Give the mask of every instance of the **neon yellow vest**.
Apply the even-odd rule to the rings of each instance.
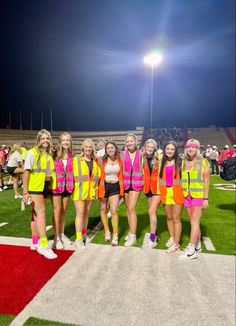
[[[182,185],[184,196],[184,197],[188,197],[188,192],[190,192],[191,197],[196,198],[203,198],[204,192],[204,187],[203,172],[206,164],[206,160],[202,158],[202,161],[197,164],[197,163],[192,166],[188,174],[187,170],[184,170],[182,164]],[[194,166],[198,165],[197,166],[197,167]]]
[[[33,152],[34,157],[34,161],[32,169],[29,178],[29,183],[28,190],[31,191],[38,191],[42,192],[44,188],[46,176],[47,166],[47,160],[49,160],[49,164],[51,175],[51,183],[50,188],[54,189],[56,186],[56,176],[54,167],[54,163],[52,157],[48,153],[48,159],[44,153],[43,152],[40,156],[40,153],[37,148],[38,147],[34,147],[30,150]]]
[[[25,157],[27,152],[26,148],[22,147],[20,149],[20,153],[23,161],[24,159],[25,161]]]
[[[75,181],[73,194],[72,195],[72,199],[75,200],[90,200],[97,199],[98,197],[98,182],[101,175],[101,171],[99,166],[95,160],[93,162],[93,167],[92,174],[90,177],[89,169],[87,164],[85,160],[83,159],[78,155],[73,158],[73,162],[74,180]]]

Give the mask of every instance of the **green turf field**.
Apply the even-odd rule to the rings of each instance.
[[[228,183],[215,175],[211,180],[209,199],[209,208],[205,211],[201,221],[202,236],[209,237],[217,251],[213,253],[226,254],[235,254],[235,191],[216,190],[213,184],[218,183]],[[0,222],[8,222],[8,224],[0,228],[0,236],[10,236],[30,238],[30,223],[31,212],[30,207],[26,207],[25,211],[20,211],[20,200],[14,198],[12,189],[0,192]],[[149,220],[147,212],[147,203],[143,194],[139,201],[137,209],[138,215],[138,225],[137,236],[138,240],[136,246],[142,246],[144,234],[149,231]],[[160,205],[157,212],[158,218],[158,231],[160,235],[160,239],[157,248],[164,249],[168,236],[165,217],[162,205]],[[119,245],[123,245],[125,241],[124,238],[128,231],[128,226],[127,222],[125,206],[121,205],[119,212],[120,219],[119,228]],[[73,241],[75,238],[74,220],[75,212],[72,200],[68,208],[65,232]],[[185,247],[189,240],[190,226],[188,218],[185,209],[183,209],[182,216],[182,224],[183,228],[181,242],[181,248]],[[93,203],[90,214],[89,230],[93,228],[100,220],[98,201]],[[93,241],[95,243],[105,244],[104,239],[104,233],[102,229],[97,234]],[[47,208],[47,225],[51,225],[51,205],[48,199]],[[53,230],[48,231],[48,238],[53,238]],[[207,251],[203,244],[203,253]]]

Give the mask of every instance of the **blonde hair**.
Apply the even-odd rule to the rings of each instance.
[[[99,138],[97,141],[97,145],[99,143],[103,143],[105,148],[106,140],[103,138]]]
[[[153,139],[149,139],[145,142],[144,146],[143,161],[143,168],[147,162],[146,147],[147,144],[150,143],[154,145],[154,150],[153,154],[152,167],[155,167],[153,168],[158,169],[159,167],[159,160],[157,150],[157,144],[155,140]]]
[[[39,131],[36,137],[36,143],[35,145],[38,149],[40,153],[40,156],[43,151],[43,149],[41,145],[40,144],[41,138],[43,135],[47,135],[49,139],[49,145],[46,151],[50,154],[51,154],[53,145],[52,144],[52,140],[50,132],[49,132],[45,129],[43,129]]]
[[[13,144],[12,148],[12,152],[18,151],[19,152],[20,152],[20,148],[21,148],[20,144]]]
[[[189,144],[189,143],[193,143],[199,146],[199,148],[196,149],[196,153],[195,158],[194,167],[197,168],[197,165],[201,162],[203,158],[200,152],[200,143],[198,140],[194,139],[189,139],[186,143],[186,145],[185,146]],[[185,148],[184,151],[183,163],[183,167],[184,171],[186,169],[186,165],[187,161],[190,161],[190,158],[188,154],[188,148]]]
[[[70,134],[66,132],[63,132],[59,137],[58,143],[57,146],[56,154],[55,158],[56,160],[60,160],[62,159],[63,151],[62,144],[62,140],[64,136],[68,137],[70,142],[70,145],[68,149],[68,154],[72,154],[72,138]]]
[[[138,143],[138,139],[136,135],[132,133],[128,133],[125,138],[125,144],[127,142],[127,138],[130,137],[132,137],[134,139],[136,147],[137,147]]]
[[[93,139],[88,138],[84,140],[81,146],[81,151],[82,151],[81,155],[80,155],[83,160],[84,156],[84,148],[86,145],[90,145],[92,148],[92,152],[91,156],[93,160],[96,159],[96,151],[94,143],[92,140]]]

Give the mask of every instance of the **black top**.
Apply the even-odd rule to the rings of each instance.
[[[147,157],[147,162],[149,169],[150,175],[152,172],[153,167],[152,164],[153,158],[151,157],[152,158]]]
[[[93,160],[88,161],[86,160],[87,165],[89,169],[90,176],[91,178],[93,167]]]

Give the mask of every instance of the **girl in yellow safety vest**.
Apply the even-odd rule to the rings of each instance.
[[[98,198],[98,183],[101,173],[100,168],[96,160],[95,145],[91,139],[85,139],[82,144],[82,151],[81,155],[77,155],[73,158],[73,162],[74,180],[75,181],[73,194],[72,195],[76,211],[75,225],[76,233],[76,244],[79,249],[85,249],[86,239],[86,233],[88,222],[89,211],[93,200]]]
[[[24,165],[23,182],[23,201],[28,205],[32,200],[32,219],[31,223],[32,241],[31,249],[36,250],[40,254],[49,259],[57,258],[57,256],[48,245],[48,240],[46,234],[46,209],[45,200],[47,197],[49,187],[54,187],[55,178],[54,163],[51,155],[52,141],[50,133],[47,130],[43,129],[38,133],[36,140],[36,145],[27,152]]]
[[[200,151],[200,144],[198,140],[194,139],[189,139],[185,145],[184,158],[182,165],[182,184],[184,196],[184,206],[186,207],[188,215],[190,219],[191,228],[190,241],[184,252],[181,258],[186,259],[193,259],[197,258],[197,252],[201,252],[201,238],[200,221],[203,211],[203,209],[208,208],[208,195],[209,191],[210,171],[210,166],[208,161],[201,156]]]

